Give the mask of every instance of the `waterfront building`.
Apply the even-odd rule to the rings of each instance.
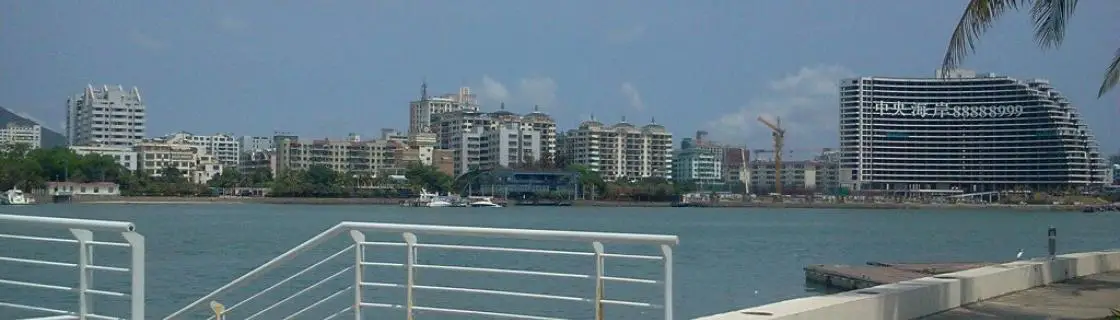
[[[389,170],[398,168],[395,157],[395,150],[402,145],[402,141],[392,140],[372,140],[364,141],[358,134],[351,134],[348,138],[335,140],[329,139],[303,141],[281,138],[276,147],[276,169],[278,173],[289,170],[305,170],[315,165],[321,165],[340,173],[371,176],[375,176]]]
[[[429,96],[427,92],[427,86],[426,82],[421,85],[421,95],[419,100],[410,102],[409,108],[410,112],[410,122],[408,133],[420,133],[435,132],[433,127],[438,120],[432,117],[445,113],[457,111],[479,111],[475,96],[471,91],[469,87],[461,87],[458,93],[438,96]]]
[[[187,132],[181,132],[165,136],[162,139],[169,140],[173,140],[200,147],[204,151],[213,156],[224,165],[232,168],[236,168],[240,162],[241,154],[241,140],[230,134],[197,135]]]
[[[817,161],[783,161],[781,175],[783,194],[826,193],[835,191],[839,186],[838,163],[821,162]],[[767,194],[775,192],[775,181],[777,176],[775,162],[770,160],[757,160],[749,163],[747,167],[746,182],[748,192],[755,194]]]
[[[534,199],[544,195],[551,195],[557,199],[571,200],[577,194],[579,183],[579,173],[563,171],[522,170],[509,168],[495,168],[490,170],[484,170],[469,178],[467,185],[471,195],[496,196],[508,199]]]
[[[277,163],[276,162],[275,150],[264,150],[254,149],[256,150],[241,152],[239,162],[237,167],[239,172],[243,174],[250,174],[259,170],[265,169],[274,176],[276,172]]]
[[[265,151],[274,149],[273,141],[273,137],[261,136],[242,136],[240,139],[240,148],[242,152],[247,153],[255,151]]]
[[[918,190],[922,192],[972,192],[1009,190],[1023,188],[1034,190],[1062,190],[1105,183],[1104,163],[1095,138],[1073,104],[1045,80],[1023,80],[992,74],[979,75],[968,70],[955,70],[932,78],[863,77],[843,80],[840,85],[840,178],[845,187],[861,190]]]
[[[591,170],[598,172],[605,180],[612,181],[622,179],[637,179],[649,177],[658,177],[668,179],[673,178],[673,143],[672,134],[663,126],[652,122],[640,128],[623,121],[609,127],[593,119],[582,123],[575,129],[570,130],[560,137],[558,141],[561,156],[571,163],[587,166]]]
[[[747,166],[750,161],[750,151],[744,147],[725,147],[723,150],[724,159],[723,160],[722,177],[729,182],[735,181],[745,183],[748,178],[748,171]]]
[[[482,170],[500,167],[549,167],[554,163],[556,146],[556,125],[552,118],[538,109],[532,113],[522,116],[506,110],[503,103],[497,111],[488,113],[463,110],[443,113],[435,117],[436,130],[439,148],[451,151],[454,162],[454,172],[456,176],[474,170]]]
[[[135,172],[139,167],[139,159],[136,151],[131,147],[107,146],[71,146],[70,149],[79,155],[97,154],[105,156],[112,157],[116,162],[129,171]]]
[[[224,166],[214,157],[198,146],[192,145],[180,139],[166,139],[158,138],[139,142],[133,148],[137,153],[137,158],[142,159],[139,163],[138,169],[149,176],[154,177],[161,177],[170,168],[174,168],[190,182],[201,184],[205,184],[222,172]]]
[[[1110,170],[1111,172],[1110,177],[1111,175],[1111,184],[1114,185],[1120,185],[1120,164],[1112,164]]]
[[[25,144],[31,147],[31,149],[39,149],[42,145],[42,127],[39,125],[21,125],[14,123],[8,123],[5,127],[0,127],[0,146],[19,144]]]
[[[138,88],[134,87],[127,92],[122,86],[109,86],[95,87],[88,85],[83,92],[74,96],[67,100],[66,124],[66,133],[69,146],[94,146],[98,145],[131,147],[146,137],[146,107],[140,95]]]
[[[698,131],[696,139],[688,138],[682,139],[681,148],[673,157],[673,180],[679,183],[691,183],[702,185],[724,184],[724,147],[709,142],[704,139],[706,131]]]

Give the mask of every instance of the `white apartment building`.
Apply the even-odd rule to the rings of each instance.
[[[240,139],[240,148],[242,152],[265,151],[270,150],[274,148],[273,141],[273,137],[261,136],[241,136]]]
[[[474,170],[525,165],[541,166],[555,159],[556,145],[556,122],[547,114],[537,111],[524,116],[505,110],[504,103],[498,111],[489,113],[462,110],[444,113],[434,117],[434,130],[437,134],[438,147],[449,151],[453,154],[455,176]]]
[[[169,141],[176,141],[200,147],[207,153],[213,156],[224,165],[232,167],[236,167],[239,163],[241,154],[241,140],[230,134],[196,135],[186,132],[181,132],[165,136],[162,138]]]
[[[462,87],[457,94],[446,94],[441,96],[431,97],[427,95],[427,84],[423,83],[421,89],[421,95],[420,100],[410,102],[410,123],[408,131],[409,134],[435,132],[432,127],[438,120],[433,117],[445,113],[457,111],[479,111],[475,96],[471,91],[469,87]]]
[[[217,159],[205,152],[202,148],[179,141],[157,140],[143,141],[134,146],[138,158],[142,159],[139,163],[139,169],[148,175],[154,177],[162,176],[164,169],[171,167],[178,169],[189,182],[204,184],[222,172],[223,166]]]
[[[679,151],[675,156],[673,163],[673,177],[675,181],[681,182],[704,183],[722,183],[724,179],[722,175],[724,166],[723,148],[717,147],[693,147]]]
[[[540,150],[541,154],[539,159],[549,162],[555,162],[557,153],[557,126],[555,120],[550,116],[540,111],[538,106],[534,106],[534,111],[522,117],[521,121],[540,133],[541,146]]]
[[[39,149],[42,145],[42,127],[39,125],[21,125],[14,123],[9,123],[4,127],[0,127],[0,146],[18,144],[24,144],[28,145],[33,149]]]
[[[98,154],[114,158],[118,164],[130,171],[135,172],[139,166],[139,160],[137,152],[130,147],[98,146],[71,146],[70,149],[79,155]]]
[[[89,84],[83,92],[67,100],[66,129],[69,146],[80,146],[104,145],[113,146],[132,146],[144,139],[146,132],[146,107],[140,95],[138,88],[133,87],[130,91],[126,91],[122,86],[104,86],[96,88]]]
[[[816,192],[825,193],[839,188],[839,162],[803,161],[783,161],[781,175],[782,179],[783,193],[788,194],[793,193]],[[768,160],[756,160],[748,164],[748,177],[746,183],[749,192],[755,194],[768,194],[775,191],[775,182],[776,178],[775,162]]]
[[[584,165],[597,172],[606,180],[631,179],[650,177],[659,177],[671,179],[673,175],[673,135],[663,126],[653,123],[638,128],[624,121],[608,127],[594,119],[581,123],[577,129],[570,130],[558,140],[560,153],[572,163]]]
[[[306,170],[315,165],[325,166],[337,172],[349,174],[361,174],[373,176],[387,169],[393,168],[396,163],[395,152],[399,145],[399,141],[391,140],[378,140],[364,141],[357,135],[352,135],[346,139],[333,140],[329,139],[306,141],[302,141],[286,138],[279,139],[276,150],[276,169],[278,173],[289,170]]]

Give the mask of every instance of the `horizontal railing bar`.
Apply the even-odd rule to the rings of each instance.
[[[567,320],[569,319],[527,315],[481,311],[462,309],[442,308],[418,306],[413,306],[413,310],[457,314],[477,315],[500,318],[515,319],[544,320]]]
[[[66,229],[84,229],[94,231],[123,232],[128,232],[135,231],[135,226],[131,222],[99,220],[79,219],[17,215],[0,214],[0,222],[7,224],[20,224],[43,227]]]
[[[483,251],[500,252],[534,253],[545,254],[567,255],[578,256],[594,256],[594,252],[585,252],[567,251],[540,249],[516,248],[461,245],[435,244],[416,244],[415,247],[422,248],[444,249],[457,250]]]
[[[0,234],[0,238],[9,239],[21,240],[36,241],[48,242],[65,243],[78,243],[77,239],[69,239],[48,237],[32,236],[21,235],[5,234]]]
[[[61,291],[72,291],[76,290],[75,288],[62,286],[41,284],[29,282],[19,281],[0,279],[0,284],[4,284],[16,286],[30,287],[34,288],[47,289]]]
[[[371,303],[364,302],[360,303],[361,308],[362,307],[384,308],[393,309],[402,309],[405,307],[402,305],[397,304],[375,303]]]
[[[43,312],[52,313],[63,315],[70,314],[74,314],[73,312],[62,310],[48,308],[42,307],[32,306],[14,303],[0,302],[0,307],[5,307],[9,308],[26,310]]]
[[[334,313],[323,319],[323,320],[327,320],[332,319],[336,317],[352,310],[354,306],[349,306],[347,307],[342,309]]]
[[[39,265],[54,266],[65,267],[69,267],[73,268],[79,265],[75,263],[69,263],[32,259],[16,258],[0,256],[0,261],[5,262],[21,263],[28,264]]]
[[[308,311],[319,305],[336,297],[341,294],[346,292],[354,288],[353,286],[349,286],[332,294],[306,307],[301,309],[286,317],[282,320],[287,320],[292,319],[307,311]]]
[[[530,240],[544,240],[590,242],[634,243],[675,245],[679,243],[678,236],[645,234],[550,230],[528,229],[510,229],[475,227],[402,224],[359,222],[343,222],[338,225],[348,229],[365,231],[380,232],[426,234],[479,237],[504,238]]]
[[[227,312],[233,311],[240,306],[274,289],[303,274],[339,256],[340,255],[345,253],[354,248],[354,245],[350,245],[345,248],[315,263],[267,288],[258,292],[226,309]],[[214,319],[214,316],[210,316],[207,320]]]
[[[360,286],[365,287],[371,287],[394,288],[405,288],[405,286],[401,284],[390,283],[374,282],[362,282],[361,281]]]
[[[453,287],[422,285],[415,285],[412,287],[416,289],[451,292],[472,293],[495,295],[519,297],[547,299],[554,300],[580,302],[592,302],[593,300],[585,298],[557,295],[542,294],[522,292],[484,289]]]
[[[121,272],[125,273],[130,272],[130,268],[113,267],[109,266],[87,265],[87,268],[93,270],[104,271]]]
[[[80,320],[80,317],[76,315],[55,315],[53,316],[48,316],[42,317],[30,318],[20,319],[23,320]]]
[[[623,254],[619,254],[605,253],[601,256],[608,258],[632,259],[639,260],[661,260],[665,259],[661,256],[641,255]]]
[[[115,317],[113,317],[96,314],[90,313],[86,313],[86,318],[96,319],[109,320],[124,320],[126,319]]]
[[[399,247],[403,247],[408,245],[402,242],[378,242],[374,241],[372,242],[359,242],[360,245],[367,246],[382,246]]]
[[[248,317],[244,318],[244,320],[251,320],[264,313],[271,310],[284,303],[299,296],[304,293],[340,276],[341,275],[353,269],[355,267],[351,265],[301,290],[291,295]]]
[[[126,243],[114,242],[94,241],[90,241],[86,244],[103,246],[120,247],[124,247],[126,248],[131,246],[130,244]]]
[[[86,292],[99,295],[117,297],[121,297],[126,298],[131,296],[128,294],[118,292],[101,290],[91,289],[87,289]]]
[[[660,284],[663,282],[658,280],[641,279],[635,278],[617,277],[613,277],[605,276],[601,278],[606,281],[623,282],[631,283],[652,284]]]
[[[538,276],[559,277],[588,279],[593,277],[589,275],[538,271],[492,268],[476,267],[456,266],[440,265],[422,264],[416,264],[412,267],[419,269],[445,270],[454,271],[465,271],[489,273],[509,274],[530,275]]]
[[[659,309],[663,307],[660,305],[649,303],[637,302],[618,300],[610,300],[604,299],[600,301],[605,304],[617,305],[626,306]]]
[[[376,262],[361,262],[360,264],[363,266],[367,266],[388,267],[404,267],[404,264],[400,263],[396,263]]]

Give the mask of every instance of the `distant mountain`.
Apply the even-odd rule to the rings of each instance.
[[[41,143],[43,148],[63,147],[67,146],[67,138],[62,134],[49,129],[44,126],[42,129],[42,139]],[[44,125],[18,115],[14,112],[4,107],[0,107],[0,126],[6,126],[10,123],[15,123],[21,125],[32,125],[37,124],[41,126]]]

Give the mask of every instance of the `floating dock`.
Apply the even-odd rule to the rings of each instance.
[[[822,284],[831,288],[846,290],[854,290],[867,288],[885,284],[927,277],[940,274],[949,273],[992,265],[994,263],[893,263],[869,262],[865,265],[812,265],[804,268],[806,281]]]

